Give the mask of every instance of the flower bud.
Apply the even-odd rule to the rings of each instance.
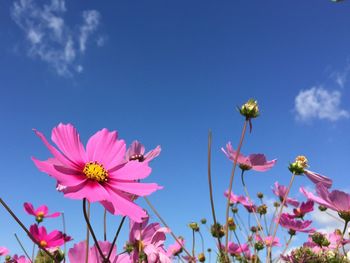
[[[195,222],[191,222],[189,225],[190,228],[194,231],[198,232],[199,231],[199,227],[197,223]]]
[[[200,255],[199,253],[197,257],[199,262],[205,262],[205,257],[204,253],[200,253]]]
[[[206,218],[202,218],[201,221],[202,224],[206,224],[207,221]]]
[[[130,254],[134,249],[134,247],[132,243],[127,243],[124,248],[126,252]]]
[[[237,207],[233,207],[231,210],[233,214],[236,214],[238,212],[238,208]]]
[[[240,114],[246,117],[246,119],[250,119],[258,117],[260,113],[259,114],[259,109],[257,101],[253,99],[249,99],[245,104],[243,104],[239,110]]]
[[[254,244],[254,248],[258,251],[264,249],[264,247],[265,247],[263,242],[259,241]]]
[[[225,234],[224,228],[223,227],[220,223],[216,223],[211,226],[211,233],[213,237],[220,238],[224,236]]]
[[[279,202],[275,202],[274,201],[273,206],[276,208],[280,207],[280,203]]]
[[[258,192],[257,195],[257,196],[259,199],[263,199],[264,195],[262,192]]]
[[[320,205],[319,204],[318,209],[323,212],[327,210],[327,207]]]
[[[306,157],[304,156],[297,156],[295,160],[295,162],[291,163],[288,168],[290,171],[291,172],[296,175],[300,175],[304,173],[304,169],[308,167],[308,161]]]
[[[211,253],[212,249],[211,251],[211,248],[208,248],[207,251],[209,253]]]
[[[236,230],[236,225],[233,218],[231,217],[229,217],[228,220],[228,226],[229,230],[234,231]]]
[[[257,232],[257,228],[254,226],[253,225],[250,229],[250,230],[252,233],[256,233]]]
[[[265,204],[261,204],[263,205],[258,206],[257,211],[260,215],[265,215],[267,212],[267,206]]]

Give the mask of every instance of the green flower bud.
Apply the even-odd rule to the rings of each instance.
[[[250,119],[258,117],[260,113],[259,114],[259,109],[257,101],[253,99],[249,99],[245,104],[243,104],[239,110],[240,114],[246,117],[246,119]]]

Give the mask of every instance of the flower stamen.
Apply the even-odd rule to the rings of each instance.
[[[86,163],[84,168],[83,171],[87,178],[100,182],[106,182],[108,178],[108,173],[103,166],[97,162],[88,162],[90,163]]]

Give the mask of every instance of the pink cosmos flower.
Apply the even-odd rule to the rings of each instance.
[[[345,220],[350,221],[350,195],[342,191],[336,190],[329,192],[327,187],[324,184],[320,183],[316,185],[316,190],[317,196],[302,187],[300,188],[300,192],[304,194],[308,199],[337,212],[338,212],[339,216]]]
[[[236,204],[240,202],[241,199],[242,201],[242,197],[234,194],[231,191],[230,199],[230,203],[232,204]],[[230,191],[226,190],[224,193],[224,195],[227,199],[228,196],[228,192]]]
[[[85,198],[91,202],[100,202],[110,213],[129,216],[133,221],[141,222],[143,217],[147,216],[146,212],[140,207],[133,203],[134,196],[146,196],[161,188],[156,183],[139,183],[138,180],[145,178],[150,174],[151,170],[147,162],[129,162],[125,161],[125,156],[126,146],[124,140],[118,140],[116,131],[110,132],[106,129],[100,130],[89,139],[85,150],[75,128],[70,124],[60,124],[53,129],[51,138],[60,150],[59,151],[47,141],[43,134],[35,130],[36,135],[41,139],[54,157],[45,161],[40,161],[34,158],[32,158],[39,170],[48,174],[56,179],[65,196],[74,199],[83,199]]]
[[[27,202],[25,203],[24,204],[24,210],[30,215],[31,215],[35,216],[37,221],[40,222],[45,218],[54,218],[60,216],[60,212],[56,212],[51,214],[48,214],[48,207],[45,205],[43,205],[39,207],[35,210],[32,204]]]
[[[240,245],[233,242],[229,242],[228,249],[228,253],[233,256],[238,256],[242,254],[246,257],[249,258],[250,258],[251,255],[249,245],[245,243]]]
[[[300,206],[298,208],[294,208],[293,211],[293,217],[296,218],[303,218],[305,215],[306,214],[314,210],[313,208],[314,204],[314,202],[310,200],[306,201],[308,202],[302,202]]]
[[[39,243],[41,247],[48,248],[58,247],[61,246],[67,241],[71,240],[71,238],[68,238],[64,236],[62,232],[55,230],[47,234],[47,231],[45,227],[39,227],[35,224],[30,226],[30,232],[34,239]]]
[[[343,238],[342,234],[336,231],[332,233],[325,234],[319,233],[324,236],[325,240],[329,242],[328,243],[321,246],[317,244],[313,241],[311,235],[308,239],[308,241],[303,244],[304,247],[308,247],[312,249],[313,252],[317,253],[321,251],[325,251],[338,249],[340,247],[350,243],[350,240],[348,239]]]
[[[133,221],[130,222],[129,243],[128,245],[133,247],[133,252],[132,250],[131,255],[133,262],[137,262],[139,258],[140,252],[144,252],[147,257],[147,263],[171,263],[171,260],[168,255],[164,247],[166,237],[166,233],[170,232],[170,230],[164,227],[161,227],[159,223],[148,224],[148,217],[143,220],[142,223],[133,222]]]
[[[86,243],[87,242],[83,241],[76,244],[75,243],[73,248],[69,249],[68,254],[68,256],[70,263],[81,263],[85,262],[86,258]],[[116,246],[114,246],[111,255],[109,259],[111,263],[132,263],[132,262],[129,255],[124,253],[124,254],[117,255],[116,251]],[[103,262],[103,260],[99,253],[97,248],[95,244],[94,246],[90,247],[89,250],[88,255],[88,259],[89,263],[99,263]],[[108,255],[111,245],[112,244],[107,241],[99,241],[98,243],[101,249],[102,253],[106,256]]]
[[[311,225],[312,221],[308,220],[303,221],[294,219],[293,216],[289,215],[290,214],[283,213],[280,218],[279,223],[282,227],[287,229],[293,232],[303,232],[308,233],[316,231],[313,229],[309,229],[307,228]]]
[[[239,201],[239,203],[243,205],[247,210],[250,213],[256,212],[257,211],[257,207],[253,202],[249,201],[249,198],[244,196],[240,196]]]
[[[5,247],[0,247],[0,256],[3,256],[9,254],[9,250]]]
[[[276,182],[275,181],[274,188],[272,188],[273,193],[279,198],[281,203],[282,203],[285,196],[287,192],[287,187],[279,184],[280,183]],[[287,198],[285,204],[286,207],[288,203],[289,204],[296,207],[299,206],[299,202],[295,199],[288,197]]]
[[[20,256],[19,257],[16,253],[10,260],[9,263],[32,263],[31,260],[27,259],[24,255]]]
[[[141,143],[136,140],[132,142],[132,143],[126,152],[126,159],[127,161],[138,160],[138,161],[143,162],[143,161],[148,162],[152,160],[159,155],[161,151],[161,147],[159,145],[154,149],[150,151],[145,154],[145,147]]]
[[[241,169],[246,170],[254,169],[252,170],[263,172],[268,170],[272,168],[275,164],[277,160],[276,159],[269,161],[268,162],[264,154],[250,154],[249,156],[245,156],[241,154],[239,154],[237,161]],[[232,161],[234,161],[237,154],[237,153],[233,148],[230,141],[226,145],[226,150],[222,147],[221,149],[228,158]]]
[[[185,240],[182,238],[178,238],[178,240],[180,243],[180,244],[176,241],[168,247],[167,251],[167,255],[171,258],[178,256],[183,250],[183,248],[185,245]]]
[[[260,235],[257,234],[255,237],[256,241],[258,241],[263,243],[268,247],[281,246],[283,245],[279,242],[279,238],[275,237],[273,238],[275,239],[271,239],[274,237],[270,236],[266,236],[263,241]]]

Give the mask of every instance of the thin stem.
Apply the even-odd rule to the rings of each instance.
[[[242,170],[241,175],[241,179],[244,190],[250,204],[253,205],[253,203],[248,191],[247,187],[244,180],[244,170]],[[265,236],[263,228],[261,225],[260,221],[257,216],[255,209],[252,209],[252,212],[257,223],[258,227],[258,231],[262,232],[261,233],[261,236],[264,240],[265,238]]]
[[[198,230],[199,236],[200,234],[202,248],[202,252],[203,254],[205,249],[204,246],[204,239],[202,233],[199,231]]]
[[[24,247],[17,235],[18,234],[14,234],[14,235],[22,250],[26,256],[30,261],[31,263],[32,261]]]
[[[241,136],[238,147],[237,148],[236,157],[235,155],[233,166],[231,173],[229,185],[227,202],[226,209],[226,218],[225,231],[226,235],[225,240],[225,248],[226,252],[228,248],[228,234],[227,236],[228,230],[228,222],[229,214],[230,202],[230,198],[232,190],[233,181],[238,158],[243,142],[246,130],[248,120],[246,119],[244,122],[244,123]]]
[[[109,262],[109,259],[113,250],[113,248],[116,242],[122,227],[126,218],[126,216],[123,216],[123,217],[120,223],[114,238],[107,257],[107,262]]]
[[[3,198],[0,198],[0,202],[1,204],[13,218],[20,226],[26,233],[33,242],[38,245],[38,247],[44,251],[53,261],[58,263],[58,262],[50,252],[44,248],[45,247],[40,246],[40,242],[39,242],[34,238],[30,232],[19,219],[7,205],[2,199]]]
[[[193,259],[195,256],[195,232],[196,231],[192,230],[192,253]]]
[[[276,206],[275,209],[273,216],[271,220],[269,229],[268,234],[269,236],[272,230],[273,223],[277,213],[278,209]]]
[[[284,255],[286,252],[292,240],[293,236],[294,235],[290,235],[290,236],[286,244],[286,246],[281,255]]]
[[[104,209],[104,241],[108,240],[107,239],[107,211],[108,210]]]
[[[62,221],[63,229],[63,234],[66,235],[66,226],[64,212],[61,212]],[[64,244],[64,257],[63,262],[66,262],[66,241]]]
[[[277,220],[276,222],[276,226],[273,233],[271,241],[272,240],[274,240],[275,236],[276,236],[279,224],[280,219],[286,202],[290,191],[296,175],[297,174],[293,173],[288,187],[285,195],[282,202],[280,210],[278,214]],[[268,252],[268,258],[271,258],[272,247],[269,247]]]
[[[89,240],[90,234],[88,225],[87,223],[86,230],[86,249],[85,254],[86,252],[85,257],[85,263],[88,263],[89,255]],[[88,206],[87,211],[87,216],[89,220],[90,218],[90,203],[89,201],[87,202]],[[85,205],[84,206],[85,208]]]
[[[233,218],[236,220],[234,221],[238,224],[236,224],[242,235],[247,239],[248,239],[249,233],[245,226],[243,222],[242,223],[242,227],[239,222],[240,221],[242,221],[239,216],[237,212],[236,214],[233,214]],[[242,229],[243,226],[243,231]]]
[[[87,213],[86,206],[86,198],[84,198],[83,201],[83,211],[84,217],[88,227],[88,229],[92,236],[99,253],[103,260],[104,263],[106,259],[98,243],[97,239],[93,230],[90,223],[89,217]]]
[[[211,130],[209,130],[208,135],[208,167],[207,167],[209,191],[212,214],[214,225],[215,227],[217,224],[214,202],[212,185],[211,172],[211,152],[212,138],[212,134]],[[220,254],[221,254],[221,247],[222,249],[221,240],[219,236],[217,238],[218,241]]]
[[[188,251],[178,239],[176,236],[160,215],[153,205],[151,203],[147,197],[144,197],[145,200],[151,209],[156,215],[160,221],[161,221],[164,226],[170,230],[170,233],[171,235],[175,240],[182,248],[189,257],[192,257],[190,253]]]

